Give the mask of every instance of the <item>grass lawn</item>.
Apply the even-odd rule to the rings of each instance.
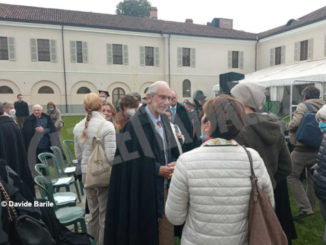
[[[295,222],[298,238],[295,240],[293,240],[293,245],[323,245],[322,239],[323,235],[324,228],[324,224],[318,207],[314,215],[303,219],[299,222]],[[63,139],[73,139],[73,131],[74,125],[80,121],[84,116],[62,116],[65,123],[64,127],[62,131],[62,135]],[[298,208],[297,208],[291,195],[290,195],[292,211],[294,215],[298,212]],[[176,240],[175,244],[177,245],[181,243]]]
[[[83,116],[62,116],[62,118],[64,122],[64,127],[62,129],[62,136],[63,140],[70,139],[74,140],[73,133],[73,129],[76,124],[85,117]]]

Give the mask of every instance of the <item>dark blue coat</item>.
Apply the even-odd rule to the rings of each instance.
[[[23,125],[22,132],[26,149],[27,151],[29,147],[32,139],[35,134],[35,129],[37,125],[37,120],[33,113],[31,115],[26,118]],[[44,131],[48,133],[44,133],[39,135],[40,136],[37,141],[37,145],[41,141],[42,137],[46,137],[48,138],[48,142],[51,142],[50,138],[50,134],[52,133],[56,133],[56,130],[53,122],[49,116],[44,113],[42,113],[42,117],[45,117],[47,121],[47,127]],[[50,147],[50,146],[51,145],[47,146]]]

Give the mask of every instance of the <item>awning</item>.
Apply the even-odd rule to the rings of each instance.
[[[274,66],[251,73],[246,74],[244,79],[239,82],[253,82],[258,83],[265,87],[278,86],[283,86],[290,85],[294,81],[320,82],[326,82],[326,58],[321,60],[313,61],[308,61],[297,64],[289,65],[280,65]]]

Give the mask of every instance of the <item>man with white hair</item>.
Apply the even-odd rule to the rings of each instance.
[[[173,245],[174,241],[173,226],[167,220],[164,213],[164,208],[170,179],[172,176],[176,160],[179,154],[169,121],[165,113],[171,101],[171,91],[167,83],[163,81],[158,81],[150,86],[147,93],[148,104],[142,106],[126,125],[123,132],[117,136],[117,151],[112,169],[106,221],[105,244],[162,245]]]
[[[23,125],[22,132],[24,139],[26,149],[28,156],[29,165],[32,170],[34,170],[34,166],[36,158],[39,153],[51,151],[50,148],[51,144],[50,135],[51,133],[55,133],[56,131],[54,124],[50,117],[43,112],[43,108],[40,104],[35,104],[32,108],[32,114],[26,118]]]
[[[16,117],[15,116],[15,111],[13,103],[8,102],[4,102],[3,105],[4,115],[8,116],[12,118]]]

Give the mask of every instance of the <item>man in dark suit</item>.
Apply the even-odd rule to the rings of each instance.
[[[21,129],[23,126],[23,125],[25,118],[29,116],[29,111],[28,104],[24,101],[22,99],[22,94],[18,94],[17,97],[18,100],[14,103],[14,107],[16,111],[16,120],[19,128]]]
[[[178,153],[177,145],[173,136],[168,117],[164,114],[171,100],[171,92],[167,83],[160,81],[151,85],[147,92],[148,104],[141,107],[133,117],[129,120],[124,129],[117,137],[117,151],[112,169],[106,221],[105,239],[104,240],[105,244],[156,245],[174,245],[173,230],[173,226],[169,223],[164,214],[164,209],[169,182],[169,180],[172,176]]]
[[[184,153],[200,145],[199,135],[198,135],[194,132],[193,125],[190,119],[189,114],[186,108],[180,103],[178,101],[177,93],[173,90],[172,89],[171,100],[170,109],[172,116],[171,122],[174,123],[179,126],[183,135],[185,136],[185,142],[182,148]]]
[[[43,112],[43,107],[37,104],[32,107],[33,113],[26,118],[23,125],[22,132],[24,139],[26,149],[28,158],[29,167],[33,171],[36,163],[38,154],[44,152],[51,152],[50,147],[52,145],[60,145],[60,142],[58,142],[59,137],[55,137],[57,133],[53,122],[49,116]]]

